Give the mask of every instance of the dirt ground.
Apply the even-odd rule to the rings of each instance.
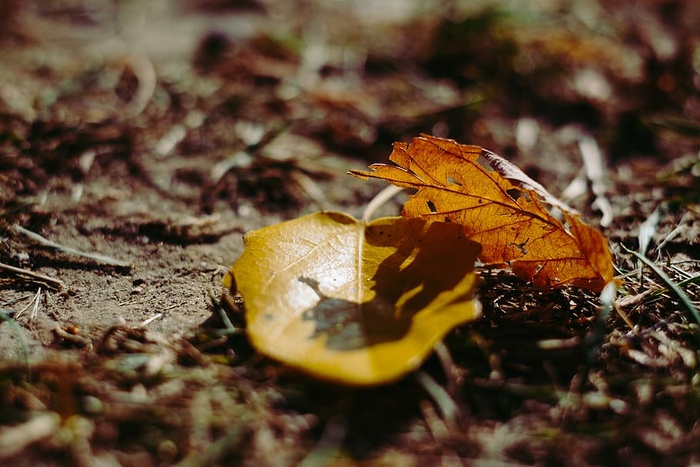
[[[687,465],[700,462],[700,394],[698,306],[700,298],[700,11],[692,1],[551,1],[532,7],[511,2],[395,1],[324,2],[315,0],[7,1],[0,5],[0,460],[8,465],[524,465]],[[577,209],[611,241],[619,284],[615,305],[606,316],[596,295],[577,289],[538,290],[502,271],[482,270],[484,318],[449,335],[438,357],[431,357],[418,375],[376,390],[343,388],[307,379],[257,355],[245,339],[243,319],[221,287],[222,276],[243,250],[242,233],[318,210],[332,209],[358,216],[384,184],[351,178],[346,171],[387,159],[393,141],[407,141],[422,132],[483,146],[509,159]],[[643,252],[667,277],[666,281],[622,247]],[[391,216],[400,212],[400,196],[380,211]],[[600,150],[602,166],[584,159]],[[678,283],[690,302],[672,291]]]

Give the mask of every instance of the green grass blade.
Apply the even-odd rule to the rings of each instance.
[[[28,365],[28,348],[25,341],[20,327],[15,320],[10,317],[4,310],[0,310],[0,323],[6,322],[10,326],[12,333],[16,335],[20,343],[20,347],[22,351],[22,354],[25,365]]]
[[[689,284],[700,284],[700,275],[697,275],[683,280],[679,282],[678,283],[677,285],[681,287],[686,285]]]
[[[668,275],[645,256],[627,248],[621,244],[622,248],[629,253],[633,254],[635,256],[650,268],[661,280],[665,282],[669,290],[675,294],[679,298],[698,324],[700,324],[700,313],[687,295],[680,286],[673,281]]]

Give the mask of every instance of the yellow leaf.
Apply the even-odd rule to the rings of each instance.
[[[320,212],[248,233],[245,237],[245,252],[234,264],[224,284],[236,284],[245,304],[248,336],[253,345],[262,353],[317,377],[351,385],[374,385],[394,381],[418,367],[430,352],[434,344],[455,326],[476,319],[480,313],[479,303],[474,297],[475,274],[474,265],[480,246],[466,238],[459,225],[420,219],[384,218],[364,223],[342,213]]]

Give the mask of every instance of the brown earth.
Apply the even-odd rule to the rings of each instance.
[[[553,2],[537,7],[506,7],[510,2],[360,2],[183,0],[151,2],[70,1],[26,2],[15,0],[0,5],[0,318],[0,461],[9,465],[166,465],[181,461],[193,465],[380,464],[521,465],[685,465],[700,461],[698,325],[690,309],[699,305],[700,159],[700,13],[692,1]],[[484,318],[452,333],[418,376],[371,391],[341,388],[305,379],[255,354],[240,331],[226,334],[221,314],[242,325],[237,311],[219,305],[221,277],[243,250],[242,233],[324,208],[358,215],[382,185],[349,177],[346,170],[387,159],[393,141],[405,141],[422,132],[480,145],[507,157],[576,208],[611,240],[620,284],[615,308],[601,321],[599,298],[582,290],[537,290],[503,272],[482,270]],[[621,246],[636,250],[648,230],[648,255],[690,298],[691,308]],[[580,142],[601,148],[605,163],[599,182],[586,177]],[[398,214],[400,199],[382,208],[381,214]]]

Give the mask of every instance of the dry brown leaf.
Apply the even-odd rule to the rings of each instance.
[[[351,174],[363,178],[376,178],[385,180],[399,187],[414,188],[418,190],[404,205],[403,216],[455,222],[463,225],[467,237],[482,244],[481,261],[490,264],[509,264],[515,274],[541,287],[577,286],[598,292],[613,278],[612,258],[607,241],[599,232],[581,221],[577,213],[549,193],[512,163],[478,146],[460,144],[452,140],[423,135],[413,139],[411,143],[396,142],[389,160],[398,165],[380,164],[371,165],[372,172],[353,170]]]

